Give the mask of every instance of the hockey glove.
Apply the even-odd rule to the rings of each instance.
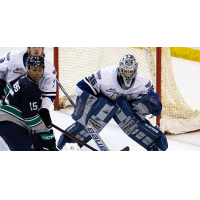
[[[160,115],[162,109],[162,105],[160,101],[159,100],[159,95],[151,91],[151,92],[145,95],[140,99],[136,101],[134,101],[131,105],[133,109],[139,117],[140,116],[144,121],[145,116],[151,114],[155,115],[156,116]]]
[[[40,136],[42,140],[41,139],[42,143],[42,146],[50,150],[51,151],[58,151],[58,149],[56,147],[56,142],[52,128],[49,132],[45,132],[39,133],[39,137]]]
[[[35,132],[31,130],[30,132],[32,144],[33,144],[35,151],[42,151],[43,149],[42,142],[41,138],[38,134],[34,133]]]
[[[2,79],[0,79],[0,99],[3,99],[4,95],[5,95],[4,90],[4,89],[6,86],[6,82]]]
[[[49,112],[49,110],[45,108],[42,108],[39,112],[40,115],[42,119],[46,126],[46,127],[50,126],[52,122],[51,119]]]

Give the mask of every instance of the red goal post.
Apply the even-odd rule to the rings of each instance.
[[[160,95],[159,99],[162,103],[161,96],[161,47],[156,47],[156,92]],[[160,115],[156,117],[156,125],[160,126],[160,123],[161,115]]]
[[[56,70],[57,74],[56,75],[57,80],[59,80],[59,51],[58,47],[54,47],[54,66]],[[57,84],[56,89],[56,97],[54,101],[54,110],[59,110],[60,106],[59,105],[59,88],[57,83],[56,86]]]

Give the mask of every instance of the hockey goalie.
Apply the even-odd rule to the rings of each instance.
[[[160,130],[159,128],[153,126],[145,117],[150,114],[157,116],[161,115],[162,105],[159,100],[159,96],[155,91],[151,81],[138,70],[138,64],[135,57],[131,54],[126,55],[120,60],[119,65],[113,65],[96,72],[77,83],[74,93],[76,101],[76,106],[72,115],[72,117],[76,122],[65,130],[82,141],[86,143],[92,139],[85,126],[90,122],[93,126],[98,134],[99,134],[109,121],[113,118],[124,133],[148,151],[163,151],[167,150],[168,146],[167,140],[164,134]],[[61,150],[66,143],[74,143],[75,141],[66,137],[63,133],[60,137],[58,144],[58,148]]]

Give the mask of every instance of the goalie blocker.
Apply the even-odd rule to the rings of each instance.
[[[118,110],[114,117],[114,119],[119,126],[123,131],[123,132],[136,142],[146,149],[148,151],[165,151],[168,147],[167,139],[166,138],[164,134],[157,128],[152,126],[150,122],[144,118],[140,118],[129,104],[127,101],[125,101],[121,96],[120,98],[116,100],[116,105],[118,106]]]
[[[77,138],[82,141],[86,143],[90,141],[92,139],[85,127],[90,122],[94,128],[96,132],[96,133],[100,133],[101,131],[106,125],[113,117],[117,111],[118,110],[117,106],[102,97],[98,98],[97,98],[90,94],[86,92],[84,92],[77,98],[75,110],[72,115],[72,117],[76,122],[66,129],[65,131],[69,133]],[[67,137],[63,134],[62,134],[59,140],[57,145],[59,149],[62,149],[65,144],[66,143],[70,143],[75,142],[75,141]],[[82,147],[82,145],[79,146]],[[95,137],[94,135],[93,138]]]

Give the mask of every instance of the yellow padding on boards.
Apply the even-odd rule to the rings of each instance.
[[[197,62],[200,62],[200,50],[198,50],[186,47],[170,47],[171,56],[179,58],[181,58]]]

